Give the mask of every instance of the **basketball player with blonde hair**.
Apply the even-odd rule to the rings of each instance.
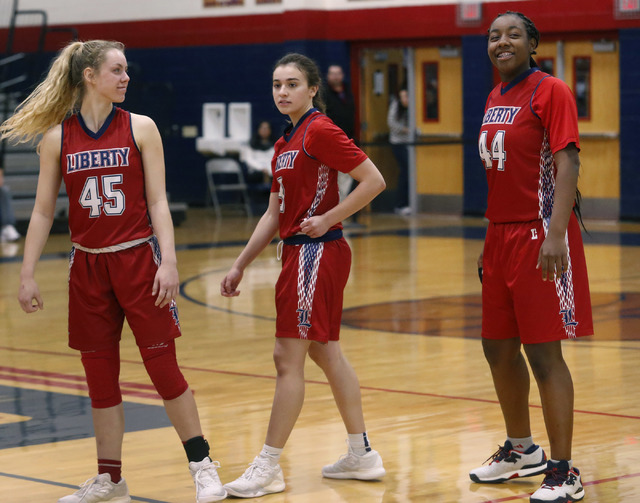
[[[196,489],[196,503],[206,503],[225,499],[226,493],[217,474],[218,463],[209,459],[209,447],[202,433],[194,397],[177,364],[174,339],[181,335],[175,299],[179,286],[172,221],[166,197],[164,157],[161,139],[155,123],[148,117],[127,112],[113,105],[124,101],[129,81],[123,43],[109,41],[72,42],[59,53],[45,78],[0,128],[3,137],[18,142],[34,141],[39,135],[40,170],[35,204],[27,233],[20,279],[19,302],[24,312],[33,313],[45,306],[34,276],[36,267],[52,226],[57,196],[63,179],[69,200],[69,226],[72,244],[69,277],[69,346],[80,351],[91,400],[98,459],[98,475],[88,481],[75,494],[60,498],[59,503],[126,503],[131,500],[125,480],[121,476],[124,414],[119,382],[119,343],[125,317],[132,330],[146,369],[164,403],[168,415],[184,445]]]

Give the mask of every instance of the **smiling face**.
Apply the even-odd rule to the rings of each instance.
[[[307,79],[304,73],[295,64],[287,64],[276,67],[273,74],[273,85],[272,89],[274,101],[278,109],[281,113],[289,116],[295,126],[298,121],[307,111],[313,107],[313,98],[318,91],[318,86],[313,86],[309,87]]]
[[[130,79],[127,73],[127,61],[123,52],[117,49],[111,49],[105,54],[105,59],[96,72],[90,68],[85,69],[86,78],[96,93],[115,103],[121,103],[124,101],[128,84]]]
[[[529,38],[523,21],[518,16],[507,14],[494,20],[489,31],[488,42],[488,54],[491,61],[498,71],[503,82],[509,82],[530,68],[530,58],[537,45],[537,39]]]

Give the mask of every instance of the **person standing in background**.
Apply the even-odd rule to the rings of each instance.
[[[4,171],[1,167],[0,170],[0,242],[11,242],[16,241],[21,237],[15,226],[16,220],[12,205],[12,197],[9,188],[6,186],[4,176]]]
[[[324,99],[326,106],[326,114],[338,127],[344,131],[348,138],[355,140],[355,101],[350,89],[344,79],[344,72],[341,66],[335,64],[329,66],[326,79],[326,85],[324,88]],[[338,172],[338,186],[341,200],[345,198],[351,190],[353,182],[353,178],[346,173]]]
[[[247,167],[247,182],[261,184],[271,180],[271,161],[273,157],[274,149],[274,145],[277,139],[273,133],[270,121],[263,120],[259,124],[247,147],[244,151],[243,159]]]
[[[398,168],[398,175],[396,192],[395,213],[404,216],[412,215],[412,210],[409,205],[409,155],[408,144],[411,140],[408,123],[409,119],[408,107],[409,103],[408,91],[405,87],[398,91],[398,96],[393,99],[388,110],[387,122],[389,129],[389,140]]]

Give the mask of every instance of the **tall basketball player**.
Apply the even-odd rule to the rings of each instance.
[[[561,344],[562,340],[594,334],[586,266],[578,219],[580,199],[577,184],[579,168],[579,136],[575,98],[564,82],[540,71],[532,57],[541,37],[532,21],[520,13],[508,12],[494,19],[488,33],[488,54],[503,81],[488,96],[479,139],[479,151],[486,170],[489,187],[486,217],[490,221],[479,266],[483,269],[482,302],[482,342],[506,425],[507,439],[486,465],[469,472],[474,482],[497,483],[520,477],[545,473],[543,484],[531,497],[532,503],[577,501],[585,497],[579,471],[572,464],[573,402],[574,392],[570,372],[563,358]],[[550,460],[532,439],[528,407],[529,375],[520,347],[523,347],[539,389],[550,446]]]

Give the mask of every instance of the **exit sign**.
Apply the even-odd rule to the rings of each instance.
[[[476,26],[482,23],[482,2],[463,2],[457,4],[457,20],[459,26]]]
[[[621,18],[640,18],[640,0],[615,0],[614,4],[616,17]]]

